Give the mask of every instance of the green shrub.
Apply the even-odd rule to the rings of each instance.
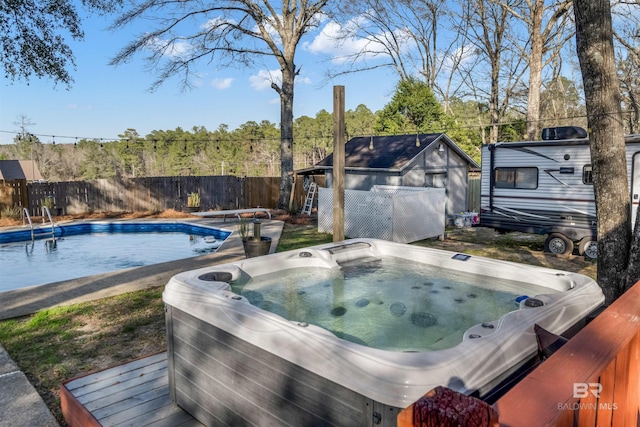
[[[20,219],[21,217],[22,211],[21,207],[16,205],[11,205],[13,206],[6,206],[2,209],[1,214],[1,216],[5,218],[16,219]]]

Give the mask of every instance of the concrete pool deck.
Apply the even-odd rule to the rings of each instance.
[[[216,264],[237,261],[245,258],[242,242],[237,229],[239,224],[217,220],[185,220],[187,221],[226,229],[234,232],[214,254],[184,259],[97,275],[61,282],[0,293],[0,320],[28,315],[43,309],[94,300],[129,292],[165,285],[172,276],[182,271],[190,270]],[[42,399],[23,373],[0,344],[0,427],[36,425],[46,427],[59,425]],[[271,253],[275,252],[281,235],[284,223],[280,221],[270,220],[261,220],[261,235],[272,238]]]

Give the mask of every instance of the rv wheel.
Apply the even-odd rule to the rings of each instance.
[[[589,258],[596,259],[597,257],[597,240],[592,237],[585,237],[579,242],[578,251],[580,255],[585,256]]]
[[[545,251],[558,255],[570,255],[573,251],[574,246],[572,241],[568,238],[562,234],[558,233],[551,233],[548,237],[545,242]]]

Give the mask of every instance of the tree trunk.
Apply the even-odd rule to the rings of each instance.
[[[605,295],[605,301],[608,305],[624,292],[631,240],[629,190],[627,174],[623,124],[619,84],[616,73],[612,36],[611,12],[609,0],[574,0],[574,10],[575,15],[577,51],[582,72],[588,120],[595,195],[597,208],[598,256],[598,281]]]
[[[492,59],[491,93],[490,94],[489,106],[490,120],[490,133],[489,142],[494,143],[498,142],[499,136],[500,110],[499,112],[499,89],[500,85],[499,80],[500,56],[498,53],[497,60]]]
[[[281,160],[281,169],[280,192],[278,203],[278,209],[289,210],[289,204],[293,183],[293,108],[294,92],[295,66],[291,60],[282,71],[282,84],[279,92],[281,104],[281,121],[280,125],[281,131],[281,140],[280,144]]]
[[[539,121],[540,117],[540,100],[542,81],[542,59],[543,43],[541,31],[542,31],[542,20],[544,8],[544,2],[535,2],[531,14],[532,21],[531,36],[531,52],[529,62],[529,85],[527,115],[527,125],[526,136],[527,140],[531,141],[539,139],[540,135],[539,133],[540,127]]]

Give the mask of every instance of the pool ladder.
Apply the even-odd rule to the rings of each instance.
[[[25,223],[25,218],[26,218],[29,224],[31,231],[31,240],[34,241],[34,231],[33,224],[28,211],[27,208],[23,208],[22,215],[22,219],[23,225],[27,225]]]
[[[26,225],[25,220],[28,221],[30,227],[31,233],[31,240],[33,241],[35,240],[34,231],[34,226],[27,208],[23,208],[22,213],[22,219],[23,225]],[[48,207],[44,206],[43,208],[43,213],[45,213],[48,218],[51,225],[51,229],[52,237],[55,241],[55,225]],[[45,222],[45,215],[43,215],[43,225]]]
[[[55,226],[49,209],[46,205],[42,207],[44,213],[45,213],[48,218],[51,225],[51,227],[52,239],[55,240]],[[45,217],[43,214],[43,225],[45,222]]]

